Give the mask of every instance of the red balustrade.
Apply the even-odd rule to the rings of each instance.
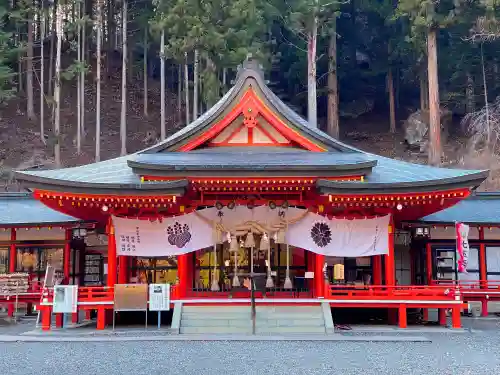
[[[373,299],[384,300],[399,300],[403,299],[414,300],[455,300],[455,289],[445,286],[426,286],[420,285],[398,286],[372,285],[341,285],[331,284],[329,287],[329,293],[325,298],[336,299],[364,299],[369,300]]]

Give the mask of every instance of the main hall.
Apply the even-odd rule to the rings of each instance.
[[[198,119],[153,147],[122,157],[77,167],[54,170],[16,172],[16,179],[33,192],[35,198],[51,209],[77,219],[73,227],[86,226],[105,236],[107,241],[103,252],[103,281],[95,285],[80,285],[82,301],[78,308],[98,311],[98,329],[110,323],[105,311],[113,309],[112,288],[119,284],[168,283],[172,285],[171,301],[191,305],[223,306],[248,303],[249,291],[244,288],[247,278],[256,279],[258,300],[263,304],[273,300],[286,305],[326,303],[335,308],[383,308],[395,313],[401,327],[406,327],[406,308],[439,309],[441,321],[445,310],[451,309],[455,328],[459,326],[463,302],[446,286],[417,283],[415,275],[417,260],[412,257],[412,275],[396,276],[395,233],[419,219],[451,207],[468,197],[488,176],[488,171],[439,168],[409,163],[364,152],[334,139],[308,123],[278,98],[266,85],[261,69],[255,61],[247,60],[240,68],[234,85],[223,98]],[[92,299],[92,288],[101,293],[99,300]],[[44,311],[50,311],[50,302]]]

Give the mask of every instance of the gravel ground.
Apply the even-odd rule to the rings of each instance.
[[[92,374],[120,375],[133,374],[191,374],[202,375],[245,374],[300,375],[319,374],[412,374],[438,375],[453,374],[495,375],[500,373],[500,338],[497,321],[470,321],[465,324],[474,327],[474,333],[456,334],[424,334],[432,339],[433,343],[301,342],[140,342],[88,343],[22,343],[0,344],[0,367],[2,375],[57,374],[71,375]]]

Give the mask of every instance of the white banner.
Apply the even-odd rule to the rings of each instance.
[[[467,273],[468,260],[469,256],[469,248],[468,237],[470,228],[468,225],[461,223],[456,223],[457,252],[458,254],[457,260],[458,272],[461,273]]]
[[[244,206],[237,206],[231,210],[224,208],[220,211],[215,208],[209,208],[185,215],[169,218],[163,218],[163,222],[113,217],[117,246],[117,255],[149,257],[161,257],[183,254],[213,246],[214,240],[214,222],[221,223],[224,227],[231,231],[236,227],[250,221],[259,223],[268,228],[274,224],[288,220],[301,219],[288,227],[286,239],[290,245],[326,255],[352,257],[388,254],[388,236],[389,216],[370,219],[347,220],[339,219],[331,219],[312,213],[301,216],[306,213],[304,209],[293,208],[272,210],[265,205],[250,209]]]
[[[55,313],[77,313],[78,285],[55,285],[54,288],[53,311]]]
[[[170,284],[149,284],[149,311],[170,311]]]
[[[160,257],[184,254],[207,247],[213,244],[212,235],[212,228],[206,223],[194,214],[189,214],[170,218],[164,218],[162,222],[145,220],[132,219],[113,217],[117,247],[117,255],[151,257]]]
[[[287,232],[286,239],[289,244],[320,254],[328,256],[355,257],[360,257],[387,254],[389,245],[389,225],[390,215],[369,219],[358,219],[354,220],[340,219],[335,218],[331,220],[327,218],[310,212],[306,217],[299,222],[290,226]]]

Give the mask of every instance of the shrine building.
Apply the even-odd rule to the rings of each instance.
[[[86,226],[96,237],[104,236],[107,244],[94,253],[102,255],[102,282],[85,284],[84,278],[72,281],[80,284],[80,295],[86,300],[78,308],[98,310],[98,329],[109,323],[105,311],[113,308],[112,291],[116,284],[139,283],[172,283],[172,303],[183,307],[204,305],[225,307],[248,304],[249,293],[242,288],[245,278],[257,274],[264,275],[265,284],[257,294],[257,304],[281,303],[285,306],[327,304],[333,308],[384,308],[406,328],[406,309],[438,309],[440,323],[445,320],[445,310],[452,309],[452,326],[460,327],[460,313],[466,306],[453,277],[448,284],[435,282],[438,270],[434,264],[439,251],[424,234],[442,224],[426,220],[470,197],[488,175],[488,171],[438,168],[395,160],[365,152],[343,143],[312,127],[268,89],[258,64],[247,60],[239,70],[234,86],[209,110],[184,128],[154,146],[126,156],[82,166],[55,170],[18,171],[14,177],[33,192],[34,198],[49,208],[76,220],[71,227],[77,230]],[[408,243],[398,251],[403,233],[408,234]],[[486,273],[478,276],[478,280],[486,279]],[[44,311],[51,311],[49,302]]]

